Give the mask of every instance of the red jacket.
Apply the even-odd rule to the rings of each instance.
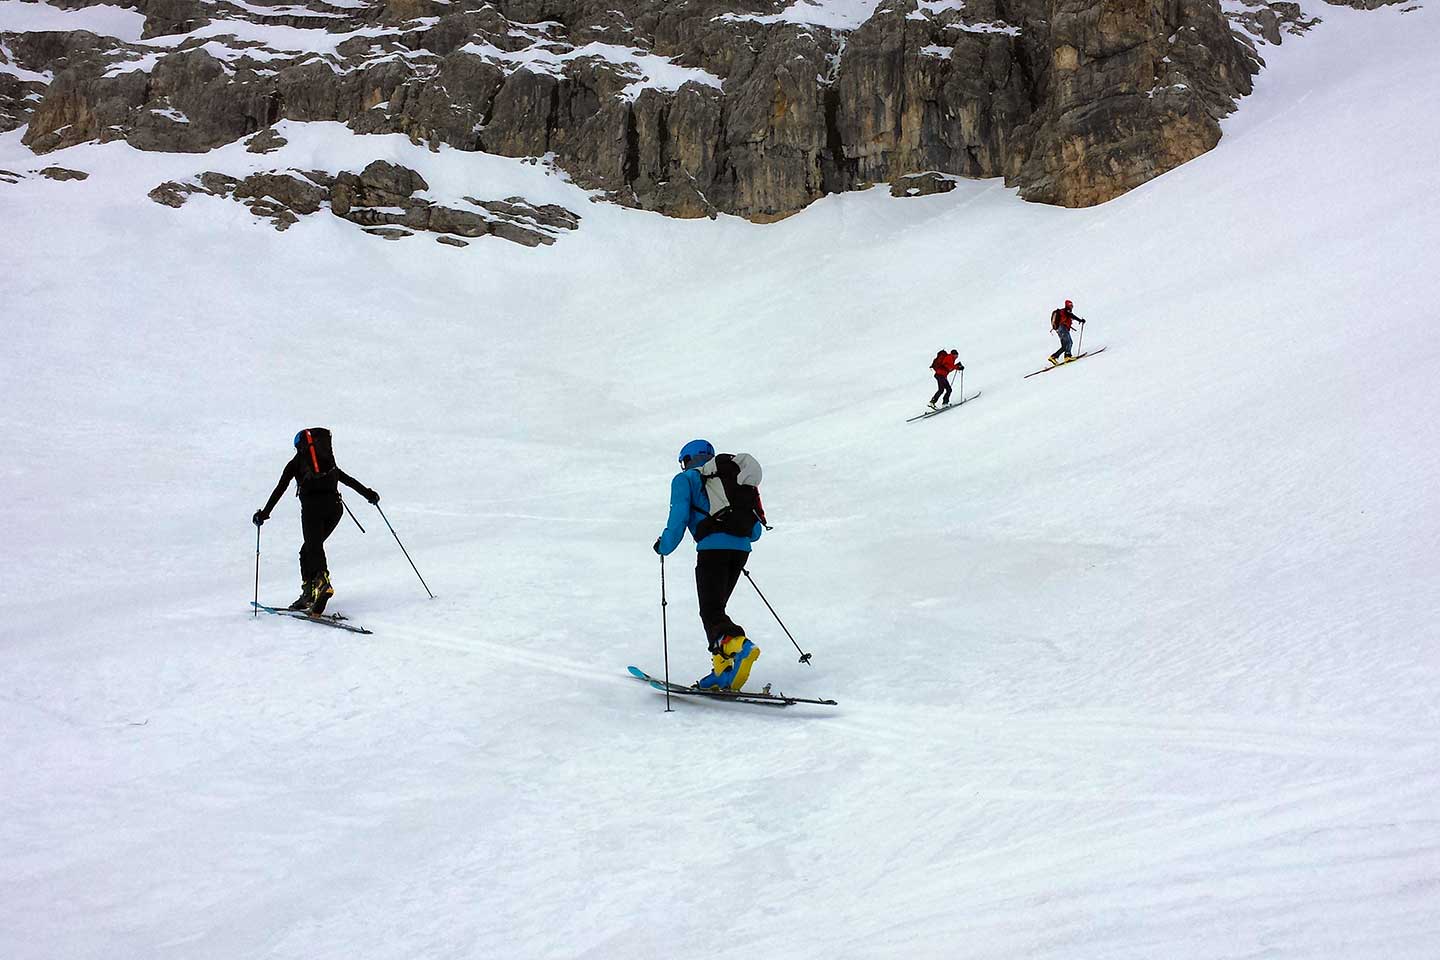
[[[1052,311],[1052,330],[1062,327],[1068,330],[1072,328],[1073,322],[1078,319],[1072,312],[1063,307]]]
[[[957,369],[956,364],[956,358],[947,353],[945,353],[936,357],[932,364],[932,369],[937,376],[947,376]]]

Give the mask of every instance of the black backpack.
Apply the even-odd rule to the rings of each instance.
[[[337,468],[333,453],[330,431],[325,428],[313,427],[302,430],[297,435],[295,444],[300,461],[299,480],[300,484],[307,484],[330,475]]]
[[[758,487],[762,477],[761,465],[751,456],[743,453],[737,455],[719,454],[699,468],[711,510],[695,529],[697,541],[716,533],[725,533],[749,539],[755,524],[758,520],[766,529],[771,529],[767,523]]]

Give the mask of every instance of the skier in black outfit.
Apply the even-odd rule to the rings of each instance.
[[[296,481],[296,494],[300,501],[303,541],[299,554],[302,583],[301,594],[288,608],[321,614],[334,592],[329,575],[324,543],[343,517],[343,506],[337,484],[342,482],[373,504],[378,503],[379,494],[348,475],[335,464],[328,429],[311,428],[297,433],[294,440],[296,453],[287,464],[265,507],[255,512],[251,521],[258,527],[264,523],[292,480]]]

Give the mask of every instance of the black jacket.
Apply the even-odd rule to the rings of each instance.
[[[293,479],[297,486],[296,495],[302,500],[302,506],[307,501],[334,501],[339,499],[338,484],[342,482],[368,500],[374,500],[375,493],[337,467],[325,474],[307,479],[301,468],[301,458],[299,452],[286,464],[279,481],[269,498],[262,512],[267,518]]]

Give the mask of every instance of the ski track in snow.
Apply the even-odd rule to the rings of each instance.
[[[0,584],[0,957],[392,959],[514,957],[748,957],[1305,958],[1430,960],[1440,939],[1440,730],[1433,645],[1440,447],[1429,279],[1440,265],[1440,140],[1430,62],[1440,37],[1435,11],[1317,9],[1324,24],[1276,48],[1216,150],[1101,208],[1070,211],[1021,203],[998,182],[962,182],[947,195],[894,201],[883,189],[828,198],[780,224],[668,220],[599,203],[547,166],[351,134],[338,124],[281,124],[288,146],[261,157],[236,144],[197,157],[87,144],[41,158],[0,134],[0,168],[27,175],[0,188],[6,339],[0,492],[7,574]],[[661,672],[659,570],[653,553],[676,448],[695,435],[761,458],[771,521],[749,569],[813,661],[806,667],[746,581],[730,609],[764,648],[754,682],[840,704],[779,710],[666,698],[625,675],[627,663]],[[582,228],[545,251],[484,239],[459,252],[417,238],[390,245],[322,213],[278,235],[235,203],[199,196],[173,211],[144,198],[162,180],[273,169],[357,170],[378,157],[415,167],[438,202],[520,195],[580,212]],[[427,597],[378,515],[361,503],[328,542],[338,610],[376,632],[366,637],[248,613],[257,545],[248,518],[274,484],[298,424],[330,424],[344,469],[372,486],[437,597]],[[704,672],[688,543],[665,563],[670,676],[685,683]],[[288,494],[262,531],[260,599],[293,597],[299,512]],[[1041,378],[1049,308],[1068,295],[1091,321],[1083,342],[1107,353]],[[974,406],[909,425],[931,391],[926,363],[940,346],[959,348]],[[140,15],[98,6],[68,13],[0,0],[7,30],[82,17],[128,30]],[[853,19],[870,1],[790,6],[784,17]],[[86,182],[54,183],[34,174],[49,164],[88,170]]]

